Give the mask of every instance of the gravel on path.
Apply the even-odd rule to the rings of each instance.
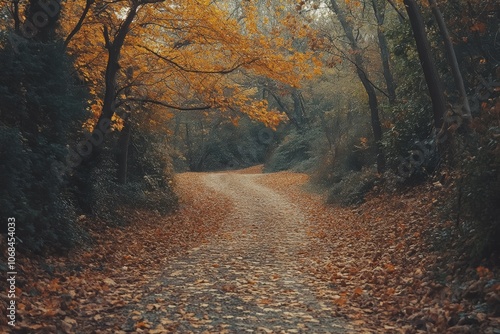
[[[307,218],[297,205],[284,196],[258,182],[263,175],[259,174],[211,173],[199,175],[204,186],[221,193],[232,201],[231,213],[225,221],[221,229],[210,242],[190,250],[187,255],[171,261],[158,285],[155,293],[148,296],[145,303],[151,310],[145,313],[145,317],[160,334],[163,330],[184,333],[344,333],[349,327],[343,320],[334,316],[331,296],[327,284],[302,271],[300,258],[308,249]],[[159,302],[167,303],[167,307],[155,309],[154,305]]]

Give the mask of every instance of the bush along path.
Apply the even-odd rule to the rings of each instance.
[[[499,271],[486,263],[471,267],[445,249],[431,248],[431,236],[442,229],[432,207],[439,205],[438,190],[424,185],[414,196],[374,194],[362,206],[346,208],[324,206],[321,196],[302,190],[308,176],[294,173],[254,174],[255,168],[245,172],[229,173],[185,173],[177,176],[177,190],[181,199],[180,210],[164,219],[150,213],[136,211],[135,223],[121,229],[94,229],[95,246],[73,252],[69,257],[51,257],[46,260],[19,258],[19,277],[17,326],[13,329],[2,324],[2,329],[20,333],[355,333],[499,333]],[[6,305],[2,294],[2,308]]]

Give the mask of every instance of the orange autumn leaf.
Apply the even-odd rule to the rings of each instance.
[[[472,27],[471,25],[470,30],[474,32],[484,33],[486,30],[486,24],[482,22],[477,22]]]
[[[138,329],[141,329],[150,328],[150,325],[147,323],[143,321],[136,323],[135,327]]]
[[[341,297],[335,300],[334,303],[338,305],[339,306],[344,306],[347,302],[347,298],[345,296],[341,296]]]
[[[476,271],[479,277],[485,277],[489,276],[490,272],[491,271],[487,268],[482,266],[478,266],[476,269]]]
[[[395,266],[390,263],[388,263],[384,265],[387,272],[391,273],[395,271]]]

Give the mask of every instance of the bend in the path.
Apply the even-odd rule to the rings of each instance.
[[[297,256],[297,252],[306,244],[304,224],[306,219],[298,207],[277,192],[256,182],[261,175],[257,174],[208,174],[204,177],[206,185],[231,198],[235,214],[228,219],[225,225],[225,231],[238,240],[227,247],[239,247],[235,250],[243,256],[250,256],[267,257],[272,261],[289,261]]]
[[[166,270],[162,281],[157,283],[156,293],[147,298],[146,318],[160,328],[183,333],[221,332],[234,333],[252,332],[295,333],[303,332],[326,333],[344,333],[345,323],[332,315],[332,300],[324,283],[301,271],[299,257],[307,246],[306,217],[295,204],[291,203],[287,198],[256,182],[260,176],[224,173],[203,174],[205,185],[231,198],[234,206],[233,214],[229,216],[218,236],[211,242],[190,251],[187,256],[172,261]]]

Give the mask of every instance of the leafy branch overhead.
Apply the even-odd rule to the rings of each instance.
[[[92,2],[78,2],[64,3],[61,28],[68,37],[66,41],[69,53],[77,57],[76,62],[79,70],[90,85],[93,94],[95,118],[110,118],[114,115],[113,103],[124,82],[121,67],[133,69],[133,84],[127,92],[136,99],[156,101],[158,106],[183,106],[197,100],[197,104],[225,110],[230,106],[274,128],[281,118],[264,104],[252,102],[245,93],[226,95],[224,90],[241,91],[241,85],[237,83],[239,77],[249,75],[265,76],[289,85],[298,86],[302,78],[311,76],[313,72],[312,53],[293,51],[292,41],[281,36],[295,33],[282,25],[270,35],[259,33],[257,22],[260,18],[254,7],[246,4],[188,1],[181,4],[168,1],[129,1],[108,3]],[[82,12],[80,17],[68,14]],[[238,17],[233,16],[234,11],[241,13]]]

